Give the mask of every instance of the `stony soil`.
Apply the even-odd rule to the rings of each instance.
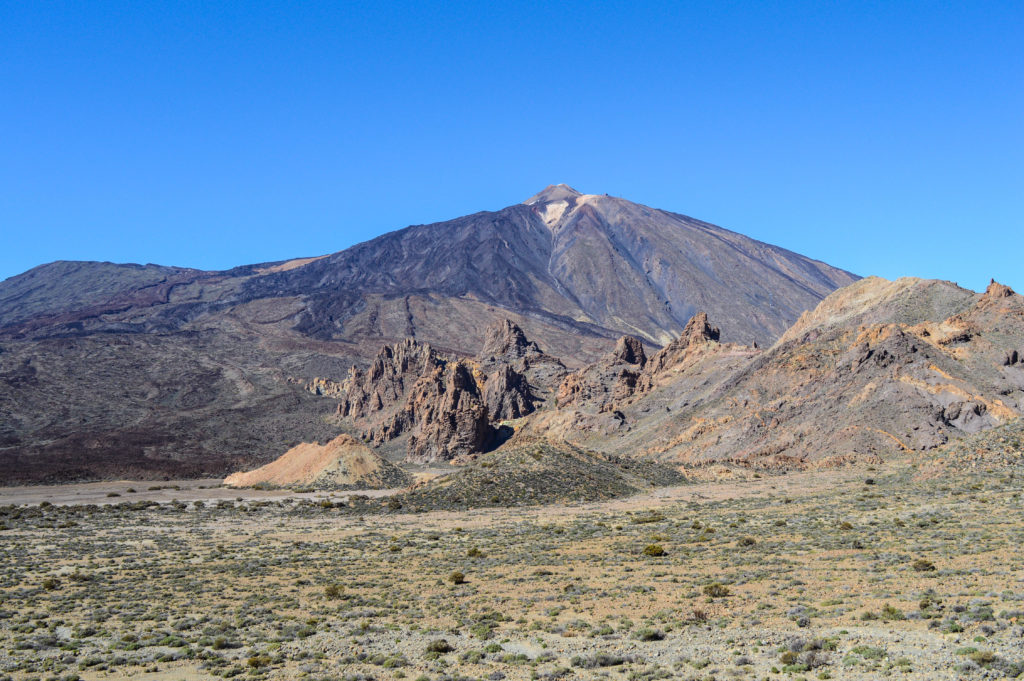
[[[0,582],[0,679],[418,679],[777,679],[980,679],[1018,676],[1024,663],[1023,471],[1013,462],[920,480],[922,462],[904,460],[877,470],[865,467],[671,487],[606,502],[507,509],[352,515],[350,506],[297,496],[261,500],[248,495],[200,504],[155,502],[147,489],[100,505],[6,506],[0,509],[3,555]]]

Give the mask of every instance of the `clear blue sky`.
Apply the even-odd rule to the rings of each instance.
[[[5,2],[0,5],[0,279],[55,259],[91,259],[215,268],[331,252],[408,224],[432,222],[519,202],[550,183],[564,182],[588,193],[608,193],[697,217],[865,275],[940,277],[979,289],[992,277],[1024,290],[1024,2],[624,2],[578,3],[118,2]]]

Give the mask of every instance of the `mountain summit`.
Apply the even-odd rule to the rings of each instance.
[[[523,202],[526,205],[533,205],[539,203],[548,203],[561,200],[575,199],[583,195],[582,194],[566,184],[558,184],[556,185],[550,185],[540,192]]]

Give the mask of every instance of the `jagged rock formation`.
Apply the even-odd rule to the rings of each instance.
[[[493,420],[515,419],[527,415],[551,399],[558,385],[568,372],[561,360],[543,352],[535,342],[528,340],[524,331],[516,323],[506,319],[493,323],[486,329],[484,345],[476,358],[483,372],[488,375],[488,404]]]
[[[413,338],[394,345],[385,345],[365,372],[354,366],[350,370],[348,378],[340,385],[325,381],[326,387],[322,393],[338,397],[341,401],[338,407],[338,415],[358,420],[375,412],[385,411],[402,402],[413,385],[423,378],[433,375],[444,368],[447,361],[428,344],[416,342]],[[315,381],[310,389],[317,391],[319,386]]]
[[[344,382],[318,378],[306,385],[310,392],[339,399],[337,414],[360,427],[364,440],[378,446],[405,437],[407,461],[417,463],[453,459],[486,451],[496,442],[496,424],[501,421],[520,418],[534,411],[539,398],[527,375],[541,377],[539,389],[543,389],[543,378],[554,372],[559,377],[564,374],[564,367],[559,361],[544,354],[535,343],[529,341],[520,327],[509,320],[501,320],[487,329],[485,345],[478,359],[458,359],[439,353],[428,345],[410,339],[382,348],[369,369],[365,372],[353,367]]]
[[[348,489],[384,489],[407,486],[412,480],[411,476],[386,460],[357,440],[348,435],[343,434],[324,445],[313,443],[302,443],[292,448],[276,460],[255,470],[235,473],[225,479],[224,484],[231,487],[250,487],[263,484],[287,487],[299,487],[323,490]]]
[[[557,400],[559,408],[569,408],[585,405],[593,406],[599,412],[610,411],[616,403],[633,396],[647,360],[641,341],[633,337],[625,336],[618,340],[614,350],[594,364],[587,366],[567,376],[559,386]]]
[[[486,450],[494,438],[487,407],[472,367],[465,361],[452,362],[444,371],[437,370],[429,377],[423,378],[414,385],[405,408],[399,416],[410,434],[408,442],[408,460],[419,463],[449,459]]]
[[[650,361],[646,363],[638,384],[640,392],[649,390],[660,376],[676,367],[680,366],[698,350],[706,347],[710,344],[718,343],[720,336],[719,328],[710,326],[706,313],[702,311],[696,314],[687,324],[681,335],[652,356]]]
[[[503,319],[488,326],[486,330],[483,346],[478,355],[482,359],[501,359],[507,361],[513,361],[522,357],[541,355],[541,351],[535,342],[529,341],[521,328],[509,319]]]

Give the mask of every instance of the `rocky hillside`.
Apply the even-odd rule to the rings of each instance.
[[[631,452],[691,466],[722,462],[761,468],[785,468],[829,465],[923,451],[1018,418],[1024,409],[1024,298],[994,282],[984,294],[974,294],[947,282],[907,279],[891,282],[871,277],[835,293],[799,321],[774,345],[766,350],[720,342],[703,318],[695,318],[691,331],[650,359],[631,363],[608,357],[566,379],[564,408],[540,415],[524,428],[526,433],[566,439],[607,452]],[[590,376],[611,390],[578,389]]]
[[[672,467],[653,462],[637,461],[626,457],[603,454],[563,443],[517,440],[466,465],[456,472],[421,484],[388,500],[392,508],[421,509],[496,506],[507,507],[564,502],[597,501],[632,494],[658,486],[683,483],[686,479]]]
[[[641,340],[651,351],[677,337],[696,310],[707,310],[725,341],[770,344],[802,313],[857,277],[832,267],[691,218],[602,195],[585,195],[558,184],[519,204],[442,223],[409,227],[331,255],[244,266],[219,273],[151,265],[59,262],[45,265],[0,283],[0,481],[89,478],[115,476],[214,475],[270,461],[297,442],[324,439],[337,431],[330,405],[313,399],[301,386],[318,376],[341,380],[351,364],[367,369],[382,345],[396,346],[409,337],[449,357],[475,357],[486,342],[485,328],[507,318],[558,360],[531,361],[532,378],[508,362],[477,358],[493,389],[457,406],[474,421],[475,401],[488,407],[488,420],[514,418],[556,397],[562,363],[574,370],[604,355],[624,332]],[[465,448],[462,442],[440,443],[435,419],[419,409],[403,427],[423,443],[424,458]],[[517,372],[527,377],[537,392],[495,403],[517,391]]]

